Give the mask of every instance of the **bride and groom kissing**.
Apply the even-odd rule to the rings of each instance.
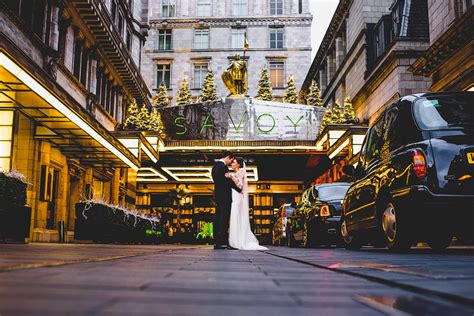
[[[216,210],[214,220],[214,236],[215,244],[214,249],[229,249],[252,250],[267,250],[267,248],[259,245],[258,241],[251,230],[249,216],[249,207],[248,184],[246,170],[246,166],[243,158],[234,156],[231,152],[225,151],[212,168],[212,177],[214,184],[214,190],[216,206]],[[233,169],[233,173],[229,172],[229,166]]]

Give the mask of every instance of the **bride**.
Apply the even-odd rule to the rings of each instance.
[[[245,162],[242,157],[236,157],[231,164],[231,166],[235,173],[233,174],[229,174],[228,177],[232,179],[237,186],[243,190],[240,194],[236,190],[232,190],[232,201],[229,232],[229,246],[242,250],[268,250],[268,248],[259,245],[257,238],[254,235],[251,230],[249,218],[249,207],[248,186]]]

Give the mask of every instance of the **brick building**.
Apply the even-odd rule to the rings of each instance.
[[[474,17],[474,9],[472,5],[472,0],[428,0],[429,31],[430,37],[430,46],[423,56],[422,56],[411,66],[410,70],[417,75],[422,75],[431,78],[432,82],[430,89],[432,91],[453,90],[457,91],[474,89],[474,33],[472,29]]]
[[[32,210],[30,238],[35,241],[59,241],[58,222],[65,222],[66,240],[72,240],[75,216],[74,207],[76,202],[85,197],[99,198],[114,203],[135,203],[135,172],[140,166],[139,156],[126,148],[115,134],[123,120],[126,106],[132,98],[149,104],[150,93],[140,74],[141,50],[145,40],[146,29],[140,22],[142,5],[140,0],[121,1],[111,0],[92,0],[56,1],[36,0],[32,1],[0,1],[0,99],[0,170],[5,171],[15,170],[25,175],[30,183],[27,189],[27,204]]]
[[[144,11],[151,27],[144,51],[142,73],[149,88],[155,90],[160,82],[164,82],[168,87],[170,96],[176,96],[179,84],[184,76],[188,77],[193,97],[199,94],[208,65],[213,69],[216,78],[218,94],[225,97],[228,93],[219,77],[237,52],[242,55],[245,32],[250,46],[246,54],[249,65],[249,95],[254,97],[261,69],[266,64],[269,69],[274,95],[281,97],[284,93],[287,77],[292,74],[299,89],[311,61],[310,29],[312,17],[309,12],[309,0],[260,0],[256,1],[242,0],[158,0],[149,2]]]
[[[347,96],[351,97],[357,115],[363,123],[370,121],[380,111],[400,96],[428,90],[430,83],[429,78],[414,74],[408,69],[424,52],[429,46],[427,1],[387,0],[376,1],[366,0],[341,0],[305,79],[301,92],[302,97],[308,92],[310,84],[314,80],[320,85],[325,106],[334,104],[335,100],[342,101]]]

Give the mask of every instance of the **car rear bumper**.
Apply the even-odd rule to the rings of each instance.
[[[474,205],[474,195],[458,195],[436,194],[429,190],[426,186],[419,185],[409,187],[398,191],[392,192],[392,196],[396,202],[399,202],[403,207],[409,211],[408,217],[413,225],[415,229],[421,229],[431,223],[440,224],[443,226],[449,226],[454,233],[470,231],[474,225],[474,208],[471,206]]]
[[[341,238],[340,227],[341,225],[340,220],[341,216],[333,216],[329,217],[321,217],[315,218],[312,222],[313,237],[319,242],[333,241],[337,241]]]

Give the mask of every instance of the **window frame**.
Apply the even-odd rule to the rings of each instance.
[[[162,17],[175,17],[176,15],[177,10],[176,9],[176,1],[174,0],[162,0],[161,11],[162,9],[161,13]],[[165,6],[166,8],[166,15],[165,12]],[[172,9],[170,13],[170,8]]]
[[[171,63],[162,63],[156,65],[156,89],[158,89],[161,84],[162,81],[163,83],[163,80],[159,81],[159,76],[158,74],[160,71],[159,67],[163,67],[163,69],[161,71],[164,74],[162,75],[165,81],[165,85],[168,90],[171,89]],[[166,82],[166,73],[168,73],[168,82]]]
[[[246,28],[232,28],[231,31],[231,48],[234,49],[242,49],[245,41],[245,34],[247,30]],[[234,36],[238,36],[236,35],[242,36],[242,39],[240,44],[238,45],[236,45],[238,40],[234,39]],[[237,34],[238,32],[242,32],[241,34]]]
[[[269,79],[273,90],[274,89],[284,89],[285,87],[286,69],[286,65],[285,61],[278,61],[274,60],[276,61],[269,61],[268,63],[269,75]],[[282,70],[281,86],[277,86],[276,84],[279,83],[278,77],[277,75],[277,79],[275,83],[271,80],[272,76],[272,71],[275,70],[273,71]],[[278,65],[282,65],[282,69],[276,68],[272,68],[272,65]]]
[[[172,29],[158,29],[157,36],[157,50],[160,51],[169,51],[173,49],[173,38],[172,33],[173,35]],[[168,37],[169,39],[169,44],[168,46],[166,45]],[[163,42],[163,45],[159,45]],[[164,48],[159,48],[162,46]],[[164,34],[161,33],[163,32]]]
[[[192,76],[193,74],[192,81],[192,89],[202,89],[205,77],[207,73],[207,69],[209,68],[209,62],[206,62],[202,61],[204,62],[199,62],[193,63],[193,69]],[[200,82],[196,80],[196,71],[198,66],[199,68],[200,78]],[[199,82],[199,85],[196,84]]]
[[[195,28],[193,31],[193,49],[209,49],[210,47],[210,29],[208,28]],[[197,43],[199,43],[201,44],[205,42],[201,41],[198,42],[197,39],[200,38],[204,37],[206,35],[203,35],[204,32],[207,33],[207,40],[205,43],[206,44],[205,47],[196,47],[198,46]],[[198,34],[199,32],[199,36]]]
[[[277,16],[284,15],[284,4],[283,0],[269,0],[269,14],[273,16]],[[281,4],[280,13],[278,11],[278,4]]]
[[[285,32],[284,28],[269,28],[269,48],[272,49],[284,49],[285,47]],[[272,34],[276,35],[274,40],[272,40]],[[272,42],[276,43],[275,44],[275,47],[272,47]],[[281,35],[281,40],[278,39],[278,35]],[[281,46],[280,48],[278,44],[281,42]]]
[[[213,16],[212,15],[212,0],[196,0],[196,16],[203,17]],[[203,9],[203,8],[207,8],[207,12],[205,14],[201,14],[200,12],[200,8]]]
[[[248,15],[249,5],[249,1],[247,0],[232,0],[232,15],[235,16],[244,16]]]

